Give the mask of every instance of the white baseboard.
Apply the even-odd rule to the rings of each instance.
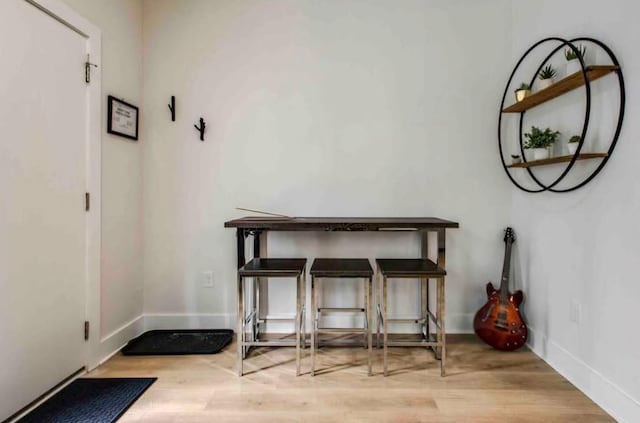
[[[217,313],[219,314],[144,314],[144,330],[165,329],[203,329],[207,328],[236,329],[236,314]],[[473,333],[472,324],[473,315],[469,314],[448,315],[446,333]],[[325,321],[328,326],[342,327],[361,326],[362,322],[362,317],[348,316],[329,316]],[[270,333],[291,333],[294,329],[293,322],[285,321],[281,322],[273,321],[268,323],[266,331]],[[390,328],[390,333],[405,333],[418,332],[416,325],[397,324]],[[309,318],[307,320],[307,328],[311,328]]]
[[[619,422],[632,423],[640,421],[640,401],[634,398],[606,377],[558,344],[541,333],[529,328],[530,334],[528,345],[533,352],[540,357],[559,373]]]
[[[236,325],[235,314],[215,313],[211,313],[205,314],[144,314],[144,330],[171,329],[235,329]]]
[[[92,355],[92,361],[89,363],[88,370],[91,370],[108,360],[112,356],[118,352],[128,341],[144,332],[144,316],[140,315],[102,338],[95,347],[95,351]]]

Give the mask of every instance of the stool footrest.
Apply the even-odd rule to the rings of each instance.
[[[417,346],[430,347],[442,347],[443,343],[438,342],[434,341],[424,341],[426,340],[418,341],[413,341],[405,340],[407,341],[397,340],[393,341],[389,340],[387,342],[387,346],[402,346],[413,347]]]
[[[367,329],[355,328],[318,328],[316,333],[365,333]]]
[[[357,308],[337,307],[332,308],[328,307],[324,307],[322,308],[318,308],[318,313],[327,312],[366,312],[365,308]]]
[[[261,347],[268,346],[289,346],[296,347],[296,340],[266,340],[264,341],[245,341],[243,345],[248,346]]]
[[[425,318],[401,318],[403,319],[395,318],[396,319],[387,318],[387,322],[390,323],[407,323],[424,324],[426,320]]]
[[[261,323],[265,323],[268,321],[295,321],[296,319],[295,315],[290,316],[292,317],[271,317],[267,318],[265,317],[258,320]]]

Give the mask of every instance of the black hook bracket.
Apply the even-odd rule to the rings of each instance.
[[[200,140],[203,141],[204,141],[204,137],[205,129],[206,125],[204,120],[201,116],[200,121],[200,127],[199,127],[196,125],[193,126],[200,132]]]
[[[176,114],[175,105],[175,96],[171,96],[171,103],[169,104],[168,105],[169,110],[171,111],[171,120],[175,122],[176,118],[175,119]]]

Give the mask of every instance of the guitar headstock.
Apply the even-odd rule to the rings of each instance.
[[[515,242],[516,239],[515,234],[512,228],[511,227],[507,227],[505,230],[504,241],[506,243],[511,243]]]

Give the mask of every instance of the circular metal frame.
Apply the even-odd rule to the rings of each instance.
[[[548,37],[537,42],[530,47],[519,60],[512,71],[505,88],[499,110],[498,125],[498,143],[502,164],[505,172],[514,185],[525,192],[536,193],[547,191],[556,192],[567,192],[575,190],[587,184],[600,172],[610,158],[618,140],[624,116],[625,101],[624,78],[618,60],[610,48],[603,43],[593,38],[583,37],[568,40],[558,37]],[[515,74],[526,57],[540,45],[553,41],[562,43],[552,50],[542,62],[532,77],[530,85],[534,83],[536,76],[549,59],[559,50],[567,46],[572,49],[578,58],[585,83],[585,114],[581,136],[577,150],[567,166],[558,178],[548,185],[541,182],[530,167],[526,168],[527,172],[540,189],[530,189],[519,184],[511,174],[504,158],[501,135],[503,110],[506,97]],[[613,64],[619,68],[616,72],[618,76],[620,92],[620,106],[616,130],[606,156],[602,160],[599,166],[586,178],[581,182],[572,187],[563,189],[553,188],[565,178],[577,160],[584,143],[588,129],[591,107],[591,88],[583,58],[574,43],[580,41],[587,41],[597,45],[607,53]],[[523,125],[525,110],[520,113],[519,126],[519,140],[522,157],[526,163],[523,141]]]

